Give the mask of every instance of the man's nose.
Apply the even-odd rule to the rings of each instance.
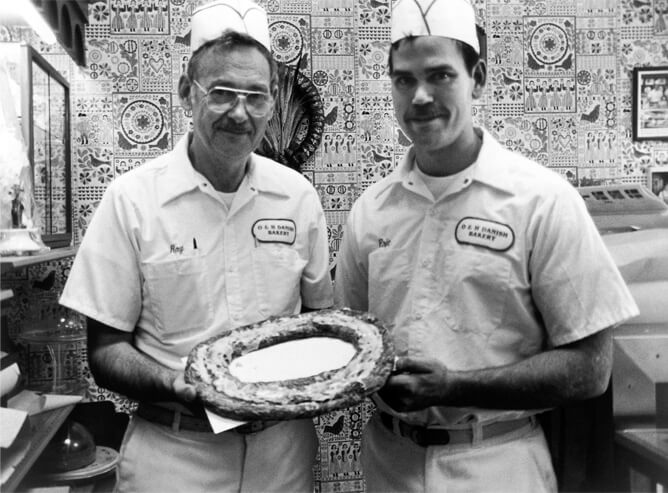
[[[413,97],[412,103],[418,105],[426,104],[432,102],[433,98],[429,85],[423,82],[419,82],[416,87]]]
[[[250,118],[246,108],[246,99],[242,96],[238,96],[233,106],[228,111],[228,116],[236,121],[240,121]]]

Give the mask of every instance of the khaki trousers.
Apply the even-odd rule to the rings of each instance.
[[[435,493],[526,493],[557,492],[557,486],[550,455],[542,430],[538,425],[531,425],[510,433],[479,442],[475,445],[466,444],[420,447],[409,439],[395,434],[381,423],[378,416],[374,416],[366,426],[362,441],[361,459],[368,492]]]
[[[218,434],[181,430],[175,432],[169,427],[153,423],[133,415],[126,432],[121,449],[121,458],[117,471],[116,492],[156,493],[235,492],[243,493],[266,492],[312,492],[314,487],[312,470],[317,448],[317,437],[312,420],[301,420],[281,422],[257,433],[241,434],[231,431]]]

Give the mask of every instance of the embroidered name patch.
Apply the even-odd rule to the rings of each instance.
[[[468,244],[482,247],[497,251],[507,251],[514,243],[515,236],[511,227],[505,224],[480,218],[470,217],[465,217],[459,221],[456,227],[455,236],[458,243],[463,244]]]
[[[296,227],[295,222],[289,219],[260,219],[255,222],[252,227],[252,233],[256,241],[263,243],[277,243],[294,244],[296,237]]]

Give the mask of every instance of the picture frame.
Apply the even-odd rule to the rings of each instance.
[[[668,205],[668,166],[654,166],[647,169],[647,187],[652,193],[654,195],[661,199]]]
[[[637,141],[648,140],[668,140],[668,66],[660,67],[634,67],[633,72],[633,90],[632,107],[633,129],[633,139]]]

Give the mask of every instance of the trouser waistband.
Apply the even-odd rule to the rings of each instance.
[[[170,409],[154,404],[146,402],[140,402],[136,412],[139,417],[151,422],[172,428],[175,431],[182,430],[213,433],[210,423],[203,410],[201,415],[189,415],[177,410]],[[263,430],[278,423],[278,421],[252,421],[240,426],[230,430],[230,431],[242,434],[246,434],[255,433]]]
[[[424,447],[438,445],[473,444],[476,440],[476,432],[473,428],[459,429],[450,429],[438,427],[427,427],[412,425],[384,412],[379,412],[380,420],[385,427],[397,435],[408,438],[418,445]],[[479,425],[480,433],[478,440],[485,440],[496,437],[534,425],[535,417],[526,417],[513,420],[503,421]]]

